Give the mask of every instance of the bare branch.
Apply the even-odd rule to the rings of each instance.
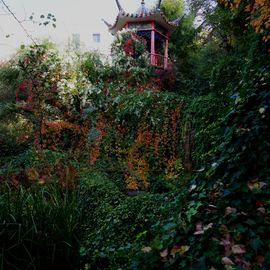
[[[18,23],[25,33],[28,38],[36,45],[36,43],[32,36],[30,35],[24,26],[23,27],[22,20],[21,22],[12,10],[11,10],[4,0],[1,0],[1,2],[2,2],[4,6],[7,10],[13,17]]]

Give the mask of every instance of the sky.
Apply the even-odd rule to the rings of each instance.
[[[64,48],[72,38],[72,34],[79,34],[82,47],[86,49],[94,49],[98,47],[92,43],[92,33],[101,33],[101,42],[98,46],[101,51],[105,53],[109,51],[109,46],[113,39],[112,35],[108,31],[108,27],[100,20],[103,18],[110,23],[113,24],[118,13],[118,9],[115,0],[4,0],[11,10],[22,23],[29,34],[35,39],[43,40],[47,38],[56,43],[59,47]],[[24,32],[16,20],[10,15],[7,12],[0,0],[0,61],[10,57],[14,54],[21,44],[29,44],[31,41]],[[47,15],[49,13],[53,14],[57,20],[55,29],[51,25],[41,26],[28,19],[34,12],[34,20],[38,21],[41,14]],[[134,12],[140,5],[141,0],[120,0],[123,9],[128,12]],[[156,0],[145,0],[146,6],[151,7],[156,3]]]

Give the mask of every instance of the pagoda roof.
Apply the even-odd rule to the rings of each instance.
[[[168,20],[164,14],[160,11],[159,6],[161,1],[159,1],[159,4],[155,11],[149,11],[149,10],[145,5],[144,1],[142,1],[140,8],[134,13],[128,13],[123,10],[118,1],[117,2],[117,3],[119,10],[115,23],[113,25],[109,25],[107,24],[109,28],[109,32],[113,35],[114,35],[119,31],[125,27],[126,23],[131,23],[129,22],[138,23],[144,23],[154,21],[167,30],[170,35],[177,27],[179,23],[179,19],[172,22],[168,21]]]

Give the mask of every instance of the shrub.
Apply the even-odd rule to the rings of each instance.
[[[116,207],[125,199],[125,195],[119,191],[116,185],[112,182],[104,174],[95,171],[85,170],[81,175],[79,183],[81,191],[80,196],[81,200],[80,201],[83,212],[84,225],[86,230],[86,234],[88,234],[95,230],[103,224],[104,220],[109,213]]]
[[[133,197],[129,197],[124,200],[116,207],[107,213],[107,214],[96,229],[88,234],[83,247],[81,249],[81,253],[86,263],[86,269],[117,269],[120,267],[124,269],[129,269],[132,258],[135,251],[144,247],[144,244],[150,235],[149,228],[158,221],[161,222],[174,212],[176,205],[173,203],[175,199],[175,194],[169,194],[161,195],[159,194],[153,195],[145,193]]]
[[[71,192],[61,190],[56,186],[52,185],[43,187],[39,186],[33,186],[28,189],[21,187],[15,190],[6,185],[2,184],[0,192],[0,232],[0,253],[1,269],[55,269],[59,268],[70,269],[74,269],[78,263],[77,258],[79,226],[81,217],[80,209],[78,206],[79,201],[78,192],[75,191]]]

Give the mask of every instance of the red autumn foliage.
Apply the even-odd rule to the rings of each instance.
[[[31,104],[33,100],[33,84],[31,80],[24,80],[19,86],[16,90],[16,94],[15,92],[16,98],[16,102],[21,103],[25,103],[20,105],[21,108],[30,109],[31,109]]]

